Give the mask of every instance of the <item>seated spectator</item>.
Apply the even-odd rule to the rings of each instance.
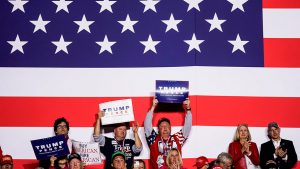
[[[134,164],[132,168],[133,169],[146,169],[146,166],[144,161],[140,159],[136,159],[138,160],[134,160]]]
[[[126,169],[127,163],[126,165],[125,154],[119,151],[118,151],[112,154],[112,163],[111,165],[113,169]]]
[[[201,156],[197,158],[196,161],[195,165],[194,166],[198,168],[196,169],[208,169],[209,165],[208,160],[206,157],[202,156]]]
[[[158,169],[186,169],[186,168],[182,166],[182,160],[181,155],[178,149],[174,148],[172,148],[169,152],[166,159],[166,165],[163,166]]]
[[[13,169],[13,161],[12,156],[8,155],[3,155],[0,162],[1,169]]]
[[[50,168],[48,169],[69,169],[68,164],[67,157],[65,156],[59,157],[57,158],[53,156],[50,158]]]
[[[232,157],[233,161],[233,165],[235,169],[244,169],[257,168],[260,162],[259,161],[259,156],[258,149],[256,143],[252,142],[251,141],[251,135],[249,131],[248,126],[247,124],[239,124],[237,128],[234,137],[234,141],[229,144],[229,153]]]
[[[219,154],[216,160],[211,162],[210,165],[209,169],[231,169],[233,168],[232,165],[233,160],[230,154],[225,152],[223,152]]]
[[[81,156],[79,154],[75,153],[71,154],[68,156],[68,159],[69,169],[83,169],[83,164],[81,160]]]

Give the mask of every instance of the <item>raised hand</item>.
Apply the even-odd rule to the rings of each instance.
[[[185,105],[186,109],[191,109],[190,105],[190,101],[188,97],[183,103]]]
[[[99,113],[98,111],[98,119],[100,119],[105,116],[105,112],[104,111],[100,111]]]
[[[135,133],[137,133],[139,128],[139,125],[137,121],[136,120],[135,124],[132,125],[132,131]]]
[[[154,98],[152,103],[152,107],[156,107],[159,102],[158,101],[156,98]]]

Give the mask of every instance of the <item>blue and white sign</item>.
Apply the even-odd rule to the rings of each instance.
[[[114,124],[118,123],[134,121],[134,115],[133,111],[132,100],[130,99],[126,99],[124,100],[120,100],[108,102],[103,103],[99,104],[100,111],[106,112],[105,113],[104,117],[101,118],[101,121],[102,125]]]
[[[59,135],[57,136],[46,138],[36,140],[32,140],[31,143],[37,160],[45,159],[49,159],[51,156],[55,156],[57,157],[66,155],[70,154],[67,144],[65,140],[65,136],[63,135]]]
[[[157,98],[159,102],[170,103],[181,103],[187,99],[188,97],[189,82],[187,81],[170,81],[160,80],[156,80],[156,98]]]

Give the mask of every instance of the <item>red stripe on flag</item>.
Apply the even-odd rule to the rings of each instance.
[[[263,0],[263,8],[300,8],[300,1],[298,0]]]
[[[300,58],[299,60],[300,52],[300,39],[274,38],[265,38],[264,41],[264,61],[265,67],[294,67],[296,68],[300,67]]]
[[[300,120],[298,117],[300,109],[300,98],[293,98],[271,97],[248,97],[208,96],[202,96],[197,98],[197,125],[206,126],[235,126],[242,123],[247,123],[251,126],[256,127],[265,127],[269,122],[273,121],[277,121],[283,127],[300,127]]]
[[[298,115],[300,111],[300,98],[284,97],[244,97],[222,96],[190,96],[193,118],[193,125],[210,126],[235,126],[240,123],[247,123],[251,126],[260,127],[265,127],[268,122],[273,121],[277,121],[283,127],[300,127],[300,119]],[[91,127],[94,125],[95,115],[98,111],[98,103],[126,98],[114,98],[74,97],[0,97],[0,112],[1,116],[0,121],[1,126],[10,126],[14,127],[21,126],[34,127],[36,126],[51,127],[55,119],[59,117],[65,117],[69,120],[71,127]],[[151,105],[152,98],[148,97],[135,97],[132,98],[136,120],[142,125],[147,112]],[[164,117],[170,117],[173,126],[179,126],[183,125],[184,117],[184,113],[178,113],[166,112],[160,112],[155,114],[153,123],[155,126],[159,118]]]
[[[14,168],[19,169],[17,168],[31,169],[36,168],[38,164],[36,160],[30,160],[14,159]],[[185,158],[187,159],[183,159],[183,166],[190,169],[196,168],[192,165],[194,165],[196,160],[195,158]],[[104,167],[104,165],[97,165],[93,166],[86,166],[85,169],[103,169]],[[300,169],[300,161],[298,161],[296,165],[295,164],[294,169]],[[151,169],[151,167],[149,165],[149,160],[144,160],[146,163],[146,168]],[[213,161],[215,159],[209,159],[209,161]],[[201,156],[200,154],[199,156]]]

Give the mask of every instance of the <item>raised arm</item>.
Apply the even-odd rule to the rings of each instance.
[[[192,124],[192,115],[191,110],[190,103],[189,99],[186,100],[182,103],[184,104],[186,109],[186,113],[184,125],[182,130],[184,138],[187,138],[188,137],[191,130]]]
[[[150,136],[153,129],[152,122],[153,117],[153,113],[158,103],[158,100],[154,98],[152,104],[152,105],[149,111],[146,116],[146,117],[144,121],[144,126],[146,137],[149,137]]]
[[[94,127],[94,134],[93,132],[94,141],[99,143],[100,145],[104,145],[105,141],[105,137],[101,134],[100,135],[100,131],[101,121],[100,123],[101,117],[102,117],[106,114],[103,112],[99,112],[98,115],[95,126]]]
[[[138,132],[139,126],[138,122],[136,122],[132,127],[132,129],[134,134],[134,138],[135,144],[133,148],[133,152],[136,153],[137,153],[141,152],[143,147],[142,144],[142,143],[139,136]]]

